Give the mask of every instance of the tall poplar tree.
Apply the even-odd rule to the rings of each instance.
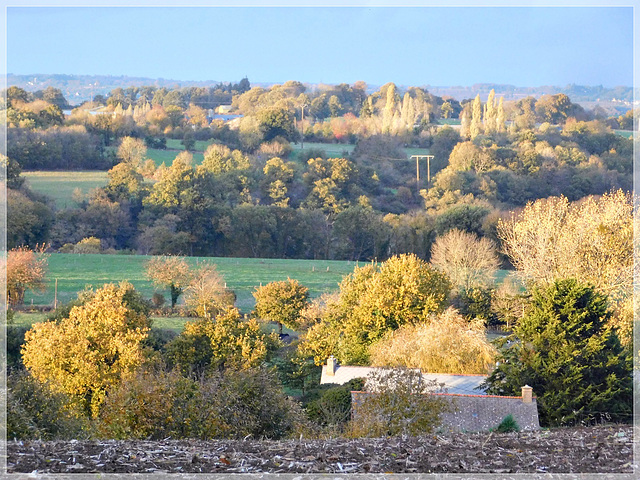
[[[503,97],[500,98],[497,109],[496,116],[496,132],[501,133],[506,132],[505,114],[503,102]]]
[[[496,90],[492,89],[489,94],[488,99],[486,103],[486,108],[485,112],[484,125],[485,133],[490,134],[496,132],[496,117],[497,115],[495,99],[495,91]]]
[[[386,102],[385,107],[383,113],[383,133],[389,133],[392,125],[394,115],[396,108],[396,97],[397,93],[395,84],[390,83],[387,89],[386,96]]]
[[[472,110],[472,114],[470,128],[470,136],[472,140],[480,134],[482,130],[482,105],[479,93],[475,98],[473,103]]]

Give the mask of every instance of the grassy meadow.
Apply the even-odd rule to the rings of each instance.
[[[74,190],[79,189],[81,193],[86,195],[92,189],[105,186],[108,182],[107,171],[32,171],[30,172],[22,172],[21,176],[25,177],[27,185],[34,191],[46,195],[54,200],[56,206],[60,209],[74,207],[75,203],[72,199]]]
[[[312,142],[304,142],[304,150],[323,150],[326,154],[328,158],[339,158],[344,157],[345,150],[349,154],[354,150],[355,144],[326,143]],[[303,150],[301,143],[291,143],[292,151],[292,156],[296,156]]]
[[[323,150],[326,154],[328,158],[340,158],[345,156],[345,152],[350,155],[355,148],[355,144],[326,143],[310,142],[304,142],[304,150],[314,149],[317,150]],[[425,148],[403,148],[403,150],[408,157],[412,155],[424,155],[429,154],[429,150]],[[296,156],[303,150],[300,143],[292,143],[291,146],[293,150],[291,155]]]
[[[253,292],[255,288],[272,281],[285,280],[289,277],[297,280],[310,289],[311,296],[316,297],[325,292],[335,291],[343,276],[353,271],[356,263],[345,261],[263,259],[238,258],[206,258],[188,257],[188,262],[194,266],[199,262],[209,262],[215,264],[219,273],[224,277],[228,287],[234,290],[237,296],[236,305],[247,314],[254,306]],[[128,280],[148,299],[156,290],[169,299],[169,292],[155,287],[145,274],[145,263],[152,257],[139,255],[61,254],[55,253],[49,256],[48,280],[45,292],[27,292],[24,304],[45,305],[52,304],[54,300],[55,279],[58,279],[58,302],[67,302],[77,297],[77,292],[88,286],[99,287],[106,283]]]
[[[25,296],[25,305],[52,305],[54,300],[55,281],[58,280],[57,295],[58,303],[65,303],[76,298],[78,292],[87,287],[97,288],[106,283],[115,283],[126,280],[132,283],[142,294],[145,298],[150,298],[155,291],[162,293],[168,301],[169,293],[167,289],[157,288],[145,276],[145,263],[152,257],[139,255],[61,254],[55,253],[49,255],[48,262],[49,267],[45,292],[28,292]],[[311,296],[315,297],[327,292],[337,291],[339,283],[344,276],[352,272],[357,263],[348,261],[262,259],[242,258],[208,258],[188,257],[187,261],[194,266],[201,262],[209,262],[215,264],[219,273],[223,276],[227,284],[237,295],[236,306],[244,313],[249,313],[256,303],[252,295],[255,288],[270,282],[293,278],[309,288]],[[153,327],[167,329],[179,333],[188,319],[184,317],[153,317]],[[14,324],[27,326],[46,319],[47,313],[36,313],[16,312]],[[496,279],[497,283],[501,283],[511,272],[500,269]]]
[[[170,166],[173,162],[173,161],[180,152],[175,150],[147,149],[147,158],[151,159],[155,162],[156,166],[160,166],[163,162],[166,166]],[[193,157],[193,165],[198,165],[202,163],[204,156],[203,152],[194,151],[190,153],[192,153]],[[184,151],[184,148],[180,149]]]
[[[177,334],[181,333],[184,327],[185,321],[194,320],[186,317],[151,317],[153,328],[173,331]],[[49,313],[35,312],[16,312],[14,318],[12,325],[27,327],[29,327],[33,324],[46,321]]]
[[[633,131],[625,130],[614,130],[614,132],[618,135],[628,139],[633,138]]]

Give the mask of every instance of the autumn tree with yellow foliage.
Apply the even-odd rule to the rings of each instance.
[[[227,288],[224,279],[218,272],[214,264],[203,263],[197,266],[191,275],[191,279],[189,283],[184,289],[184,298],[185,304],[193,313],[202,318],[210,318],[215,316],[229,307],[233,306],[235,299],[235,294]]]
[[[498,223],[498,232],[503,248],[516,268],[526,279],[535,283],[549,284],[558,279],[574,278],[592,285],[600,292],[608,296],[613,305],[617,322],[623,338],[628,342],[631,338],[633,282],[633,248],[634,228],[632,195],[619,190],[597,197],[588,197],[572,204],[566,197],[552,197],[529,203],[520,214]]]
[[[244,320],[236,308],[232,307],[226,309],[213,318],[204,318],[191,322],[187,322],[182,333],[167,346],[169,362],[178,367],[185,374],[199,374],[208,370],[213,371],[219,371],[229,367],[244,369],[260,366],[276,349],[279,343],[276,333],[267,334],[263,331],[259,322],[255,319]]]
[[[299,321],[301,317],[301,312],[308,306],[309,289],[301,284],[296,280],[290,278],[285,281],[270,282],[269,284],[258,288],[252,293],[256,300],[255,313],[260,318],[277,323],[279,327],[279,333],[282,334],[282,326],[284,325],[291,329],[297,329],[299,325]]]
[[[150,328],[147,307],[131,284],[124,282],[119,285],[108,284],[90,294],[83,304],[72,308],[67,318],[35,324],[25,335],[25,342],[21,351],[25,368],[39,381],[48,383],[53,389],[66,393],[76,400],[88,414],[95,417],[109,390],[129,378],[144,361],[143,341],[147,338]]]
[[[488,342],[483,320],[477,319],[469,321],[451,307],[444,312],[434,316],[427,322],[415,325],[406,325],[390,333],[382,340],[372,345],[370,349],[372,366],[419,368],[425,372],[436,373],[465,374],[486,374],[494,363],[496,349]]]
[[[170,256],[153,257],[146,265],[146,271],[147,277],[151,279],[155,285],[169,288],[171,299],[171,307],[174,308],[179,297],[192,280],[193,276],[189,266],[184,257]]]
[[[387,333],[407,324],[417,324],[427,321],[431,314],[443,311],[451,289],[451,283],[446,276],[415,255],[399,255],[378,265],[372,264],[357,268],[341,282],[338,300],[327,304],[320,320],[308,330],[299,348],[304,355],[312,356],[317,364],[324,363],[329,355],[334,355],[342,364],[367,364],[369,360],[369,346],[383,338]]]

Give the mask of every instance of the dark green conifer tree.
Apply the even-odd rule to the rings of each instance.
[[[532,387],[537,400],[541,425],[566,425],[604,421],[630,421],[632,411],[632,361],[626,350],[622,348],[616,332],[609,325],[610,312],[606,297],[590,286],[569,278],[533,290],[528,310],[511,335],[502,341],[498,365],[486,382],[489,393],[501,395],[520,395],[522,386],[527,384]]]

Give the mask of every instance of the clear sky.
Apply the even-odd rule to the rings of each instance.
[[[493,83],[529,86],[578,84],[582,85],[633,86],[633,12],[631,7],[431,7],[416,8],[384,7],[266,7],[260,8],[188,7],[83,7],[7,7],[7,72],[17,74],[47,73],[124,75],[183,80],[237,81],[246,76],[253,82],[281,82],[292,80],[314,83],[352,83],[360,79],[377,86],[391,81],[400,85],[467,86],[476,83]]]

